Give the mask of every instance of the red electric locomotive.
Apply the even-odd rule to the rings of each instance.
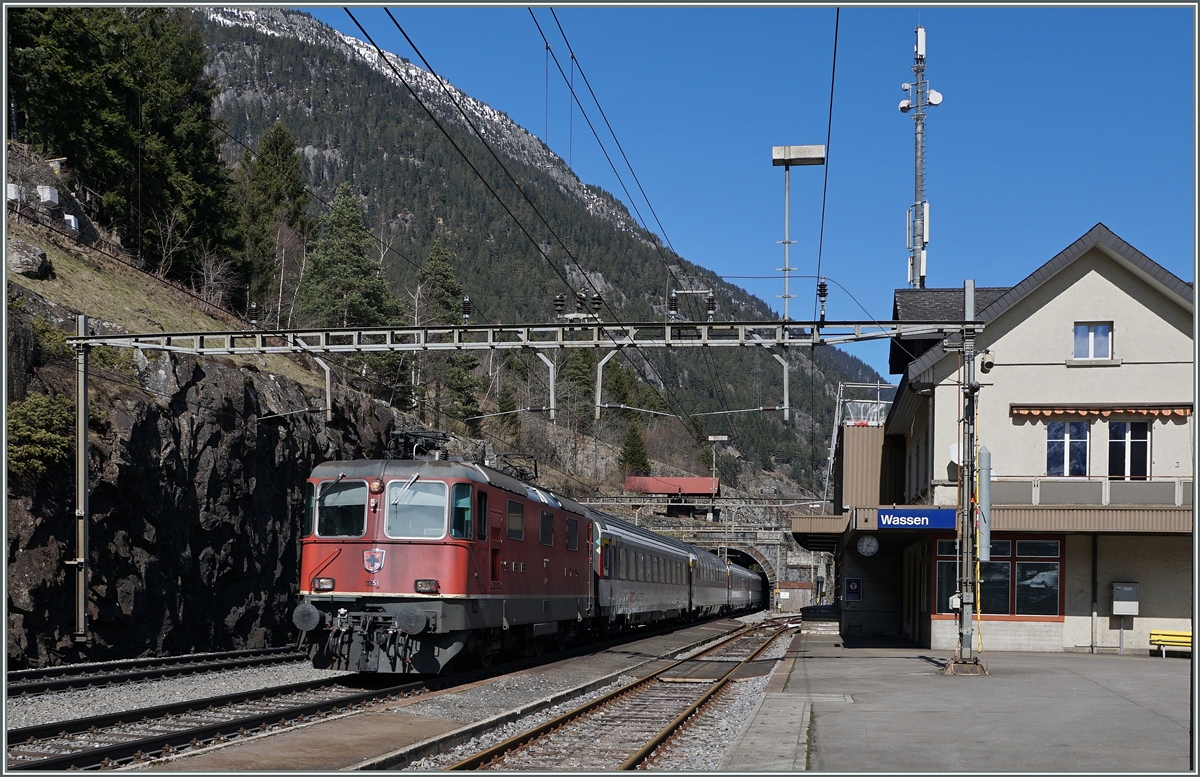
[[[493,469],[460,460],[391,460],[330,462],[318,466],[307,481],[307,503],[302,536],[300,601],[292,620],[306,634],[315,666],[369,672],[438,673],[464,651],[486,664],[502,650],[540,650],[547,640],[563,644],[592,616],[592,524],[582,507]]]

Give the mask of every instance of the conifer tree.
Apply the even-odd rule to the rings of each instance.
[[[650,476],[651,469],[643,440],[636,424],[631,423],[626,434],[623,446],[618,457],[618,464],[622,472],[629,476]]]
[[[299,254],[311,225],[304,211],[311,198],[306,189],[304,175],[294,138],[285,125],[277,122],[263,135],[254,154],[245,153],[239,166],[242,232],[244,239],[245,265],[251,300],[264,301],[274,299],[275,305],[265,305],[268,310],[273,309],[282,326],[283,287],[297,284],[304,264],[288,254]],[[284,283],[291,264],[291,284]]]
[[[308,256],[309,267],[300,289],[300,313],[308,325],[329,327],[380,326],[399,323],[402,313],[400,302],[377,271],[377,266],[367,256],[366,248],[368,237],[363,226],[359,199],[348,184],[342,184],[338,188],[330,211],[322,217],[318,236]]]

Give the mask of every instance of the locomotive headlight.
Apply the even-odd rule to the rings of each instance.
[[[335,584],[334,578],[324,577],[313,578],[312,590],[317,591],[330,591],[334,590]]]
[[[439,589],[439,582],[435,579],[419,579],[415,581],[415,588],[416,592],[429,594],[438,593]]]
[[[372,494],[379,494],[383,492],[384,488],[383,481],[379,479],[372,479],[369,484],[369,489]]]

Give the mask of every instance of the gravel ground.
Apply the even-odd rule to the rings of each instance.
[[[498,744],[520,733],[579,707],[596,698],[635,681],[635,677],[622,675],[613,682],[586,694],[501,726],[446,751],[411,763],[404,771],[441,770],[469,756]],[[515,706],[511,703],[496,711],[505,711]],[[420,704],[432,704],[440,700],[435,699]],[[407,707],[402,710],[406,712],[413,707]],[[548,697],[549,692],[542,695]],[[433,714],[425,712],[420,714]]]
[[[671,740],[668,752],[656,752],[652,762],[643,767],[647,770],[714,771],[718,769],[740,730],[754,709],[767,684],[769,676],[734,683],[724,699],[712,702],[720,707],[702,715],[704,719],[689,723]]]
[[[291,664],[248,668],[190,676],[149,680],[108,687],[100,687],[7,698],[5,708],[5,725],[7,730],[130,710],[314,680],[352,673],[313,669],[308,663],[298,662]]]

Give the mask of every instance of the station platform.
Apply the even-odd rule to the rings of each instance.
[[[981,655],[989,673],[983,676],[945,676],[940,671],[950,656],[943,651],[890,646],[885,641],[845,643],[834,628],[806,629],[795,635],[786,655],[772,674],[765,693],[724,760],[720,771],[733,773],[797,771],[868,772],[1166,772],[1191,770],[1191,661],[1185,658],[1054,653],[993,652]]]

